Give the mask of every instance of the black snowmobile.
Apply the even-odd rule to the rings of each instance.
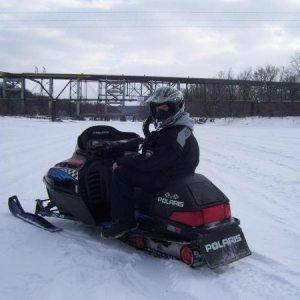
[[[159,257],[176,258],[193,267],[199,266],[206,263],[208,267],[213,268],[233,262],[251,254],[239,224],[239,220],[231,216],[229,200],[215,185],[204,176],[199,174],[190,174],[173,180],[162,190],[150,193],[136,188],[135,195],[137,200],[136,217],[139,224],[138,228],[124,235],[120,239],[129,244]],[[78,137],[76,149],[71,158],[57,164],[48,171],[44,178],[49,198],[45,200],[36,200],[35,214],[25,212],[16,196],[9,197],[8,205],[12,214],[34,225],[52,232],[62,230],[49,222],[43,217],[54,217],[78,221],[101,228],[108,226],[110,220],[110,201],[109,188],[113,164],[117,158],[123,156],[129,151],[137,152],[143,140],[137,133],[127,132],[121,132],[110,126],[94,126],[87,129]],[[144,134],[148,133],[149,126],[145,126]]]

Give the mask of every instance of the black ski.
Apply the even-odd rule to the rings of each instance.
[[[17,197],[18,196],[13,196],[8,199],[8,204],[10,212],[16,217],[22,219],[22,220],[35,226],[51,232],[55,232],[63,230],[62,229],[55,226],[42,217],[38,215],[26,212],[25,212],[20,203]]]

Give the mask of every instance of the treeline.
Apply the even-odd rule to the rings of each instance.
[[[194,117],[227,117],[264,116],[275,116],[300,115],[300,53],[296,53],[291,57],[288,65],[280,67],[272,65],[261,66],[254,69],[250,67],[236,74],[231,69],[219,72],[216,79],[221,79],[213,82],[206,82],[192,85],[184,92],[188,110]]]
[[[232,69],[225,71],[221,71],[217,74],[216,79],[225,80],[208,84],[204,83],[191,85],[189,88],[184,91],[186,100],[189,101],[220,101],[237,100],[258,102],[283,101],[293,101],[298,99],[298,92],[300,81],[300,52],[296,52],[290,59],[288,66],[282,66],[280,67],[272,65],[260,66],[254,69],[250,67],[238,73],[234,73]]]
[[[249,67],[242,71],[238,73],[234,73],[232,69],[225,71],[220,71],[217,75],[217,79],[227,79],[248,80],[266,82],[300,82],[300,52],[297,52],[291,57],[288,65],[279,67],[274,65],[269,64],[264,66],[259,66],[256,68]]]
[[[21,90],[19,89],[15,89],[14,83],[10,82],[7,82],[6,85],[6,98],[15,99],[19,99],[21,95]],[[30,91],[26,89],[25,90],[25,98],[37,98],[48,99],[48,97],[46,96],[42,96],[38,94],[35,94]],[[2,98],[4,97],[3,88],[3,82],[0,81],[0,98]]]

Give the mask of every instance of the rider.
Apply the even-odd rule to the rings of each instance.
[[[137,227],[137,223],[134,216],[134,210],[135,206],[133,194],[134,187],[139,187],[146,191],[153,191],[161,189],[167,184],[170,178],[190,173],[194,173],[195,169],[199,162],[199,149],[197,141],[193,134],[194,122],[185,111],[185,107],[182,92],[172,87],[161,87],[150,96],[147,101],[150,105],[150,117],[154,124],[156,130],[148,133],[142,147],[142,153],[123,157],[118,160],[113,166],[113,172],[111,186],[111,214],[113,222],[108,228],[103,229],[102,234],[103,238],[117,238],[121,236],[125,233]]]

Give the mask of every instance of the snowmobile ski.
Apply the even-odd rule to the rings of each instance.
[[[55,226],[42,217],[38,215],[26,212],[25,212],[20,203],[17,197],[18,196],[13,196],[8,199],[8,204],[10,212],[16,217],[20,219],[37,227],[41,228],[50,232],[54,232],[61,231],[62,229]]]

